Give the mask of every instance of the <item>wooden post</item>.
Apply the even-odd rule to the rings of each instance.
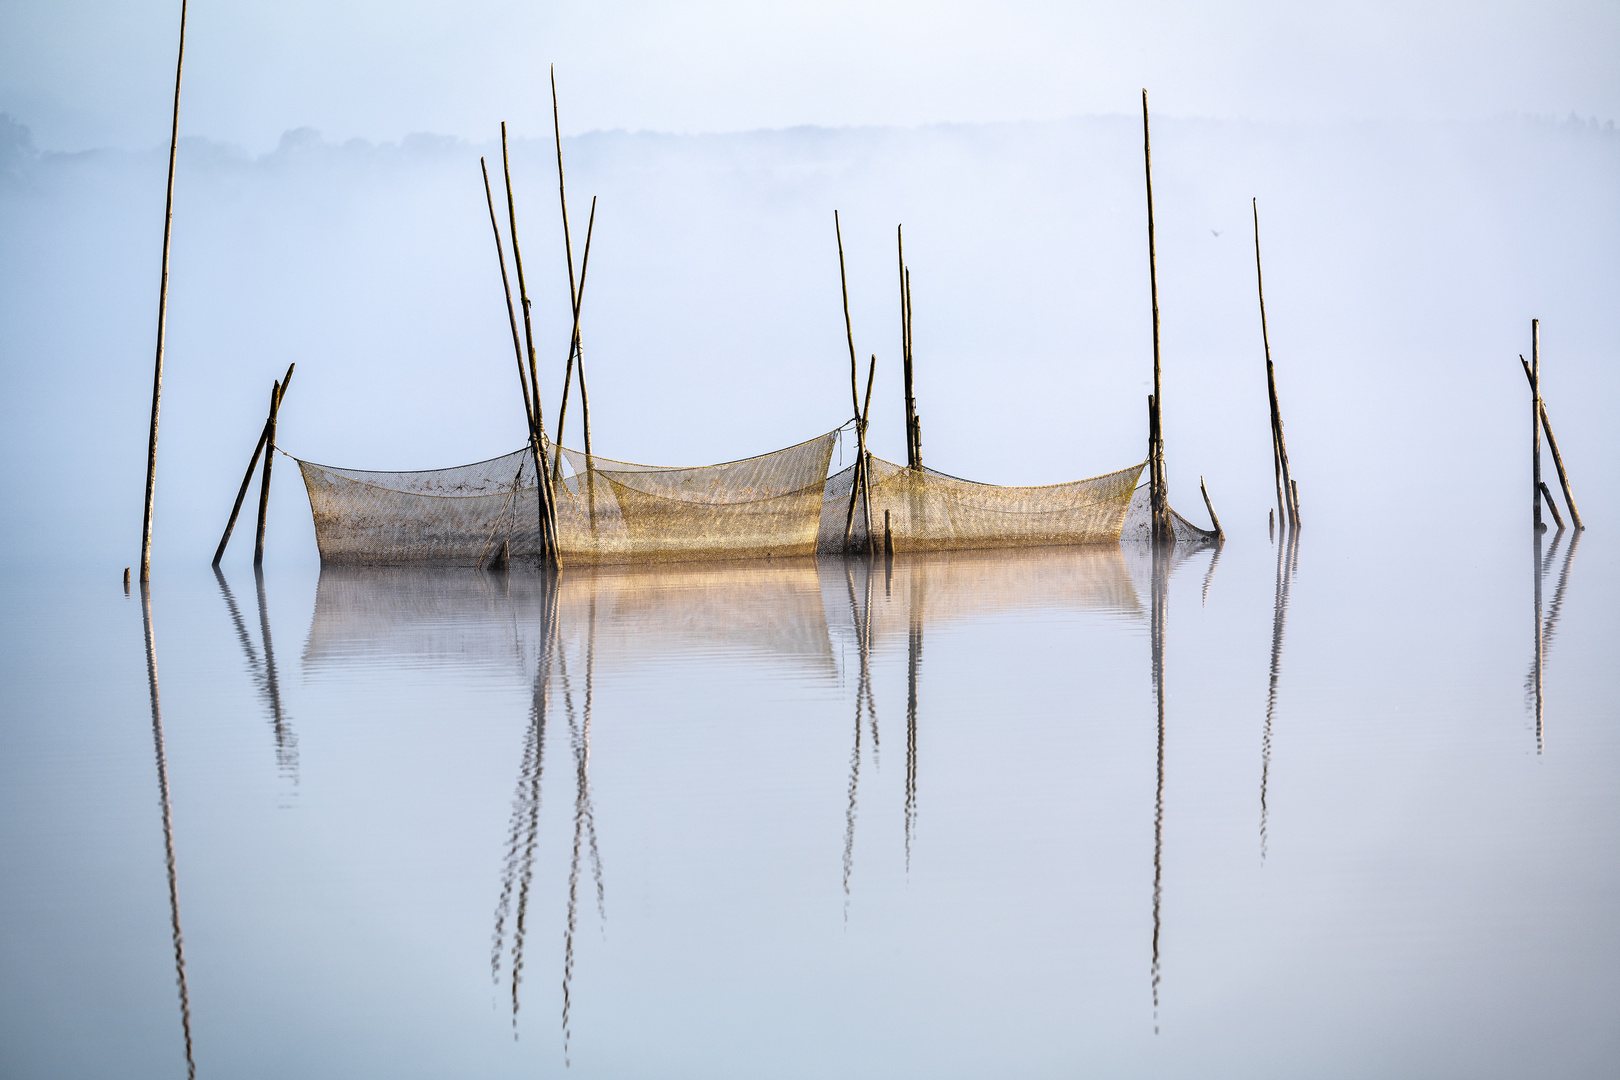
[[[865,429],[859,394],[858,375],[858,363],[853,342],[852,324],[848,305],[847,288],[847,277],[841,240],[841,228],[838,213],[835,209],[835,230],[839,259],[841,290],[851,368],[852,405],[858,440],[858,456],[850,509],[847,516],[844,541],[847,546],[855,502],[863,488],[866,460]],[[871,542],[870,523],[868,518],[868,544]],[[870,376],[867,389],[870,393]]]
[[[1215,513],[1202,476],[1200,476],[1200,488],[1218,541],[1224,541],[1224,532]]]
[[[1271,431],[1274,454],[1274,475],[1278,507],[1277,513],[1283,520],[1287,520],[1287,501],[1284,496],[1284,483],[1279,442],[1280,434],[1279,409],[1275,384],[1274,372],[1269,351],[1269,339],[1263,295],[1263,281],[1258,230],[1257,199],[1251,199],[1253,212],[1257,281],[1264,353],[1266,364]]]
[[[917,413],[912,376],[914,365],[912,327],[913,312],[910,273],[908,267],[904,274],[906,325],[907,390],[908,425],[912,458],[909,463],[911,468],[922,470],[920,423]]]
[[[1551,512],[1559,533],[1564,530],[1565,524],[1554,500],[1546,484],[1542,482],[1539,487],[1547,508]]]
[[[578,285],[572,299],[573,321],[567,361],[565,368],[565,381],[559,413],[557,442],[561,446],[570,386],[573,375],[575,359],[579,354],[580,338],[580,322],[582,307],[583,291],[588,270],[588,259],[594,223],[595,198],[593,197],[586,242]],[[554,468],[554,481],[560,477],[561,456],[559,451]],[[587,416],[585,443],[586,454],[590,453]],[[583,401],[584,395],[582,356],[580,370]]]
[[[1539,319],[1532,319],[1532,349],[1531,372],[1532,407],[1532,461],[1533,483],[1533,527],[1538,533],[1544,529],[1541,512],[1540,426],[1541,403],[1539,391]]]
[[[480,157],[480,163],[486,190],[486,196],[495,242],[512,337],[524,404],[526,424],[532,441],[535,428],[535,411],[531,400],[529,384],[523,363],[522,347],[515,312],[490,184],[484,159]]]
[[[884,515],[885,530],[884,551],[886,557],[892,559],[894,552],[891,527],[890,511],[885,508]]]
[[[590,418],[583,360],[578,341],[579,331],[578,325],[586,267],[582,264],[577,288],[575,284],[571,250],[571,236],[567,212],[562,154],[560,140],[560,126],[554,64],[550,73],[553,104],[554,132],[558,170],[559,194],[572,306],[574,310],[574,329],[565,379],[562,408],[565,413],[569,386],[576,357],[578,362],[583,422],[584,449],[588,459],[591,453]],[[590,243],[590,225],[588,229],[584,259],[587,263]],[[562,421],[560,412],[558,442],[563,440]],[[593,196],[591,218],[594,223],[595,196]]]
[[[1290,490],[1294,519],[1294,525],[1297,529],[1300,525],[1299,504],[1297,489],[1297,481],[1290,480]]]
[[[1559,448],[1548,418],[1544,398],[1540,403],[1540,413],[1542,428],[1547,440],[1548,446],[1552,454],[1566,503],[1570,511],[1571,517],[1577,531],[1584,530],[1584,525],[1573,498]],[[1529,365],[1520,354],[1520,358],[1527,378],[1534,388],[1536,382]]]
[[[897,226],[897,241],[900,287],[903,378],[907,448],[907,467],[913,469],[920,468],[920,459],[914,395],[910,290],[909,272],[903,257],[903,234],[901,226]]]
[[[1151,178],[1151,159],[1148,100],[1144,87],[1142,94],[1147,215],[1153,343],[1153,396],[1155,403],[1155,417],[1162,419],[1161,361],[1160,321],[1156,274],[1155,230]],[[1167,509],[1167,486],[1164,474],[1161,424],[1157,419],[1154,426],[1154,444],[1151,456],[1150,489],[1153,524],[1153,537],[1155,541],[1169,540],[1170,534]]]
[[[182,2],[172,121],[162,247],[159,303],[143,521],[143,533],[139,581],[144,583],[150,580],[150,555],[155,485],[156,453],[159,419],[166,323],[166,308],[169,271],[175,167],[177,154],[178,124],[186,17],[186,0]]]
[[[278,382],[273,385],[270,403],[270,410],[266,431],[267,435],[262,473],[262,480],[257,525],[254,558],[254,566],[259,568],[262,564],[268,505],[271,483],[277,417],[282,390],[282,384]]]
[[[519,296],[524,314],[524,328],[528,362],[528,377],[532,395],[534,421],[531,433],[531,441],[536,461],[539,522],[543,555],[548,565],[555,570],[558,565],[557,521],[553,486],[546,465],[547,443],[543,420],[542,402],[538,386],[536,354],[533,341],[531,303],[527,295],[515,218],[515,202],[511,183],[506,126],[502,121],[503,166],[509,213],[509,228],[514,250],[514,262],[519,284]]]
[[[220,542],[212,561],[211,565],[217,568],[223,556],[232,533],[260,456],[271,437],[271,418],[268,416],[246,471]],[[296,363],[290,365],[280,386],[280,397],[284,395],[289,386]]]

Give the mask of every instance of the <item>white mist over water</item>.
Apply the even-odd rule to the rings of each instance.
[[[832,210],[842,213],[857,351],[879,357],[872,440],[879,455],[902,456],[895,224],[904,223],[915,294],[918,389],[926,462],[951,473],[1001,483],[1050,483],[1119,467],[1143,455],[1151,352],[1139,119],[1126,115],[1038,123],[775,131],[711,136],[599,133],[564,139],[577,259],[593,194],[599,198],[583,327],[595,446],[609,456],[673,465],[733,459],[785,445],[842,423],[851,409]],[[1303,508],[1312,525],[1383,532],[1438,521],[1451,529],[1515,528],[1525,516],[1527,394],[1515,355],[1529,351],[1529,319],[1542,318],[1545,397],[1588,520],[1600,523],[1619,493],[1610,428],[1620,331],[1620,135],[1588,124],[1543,122],[1266,124],[1168,119],[1156,122],[1154,152],[1168,457],[1173,501],[1196,518],[1203,475],[1229,530],[1253,536],[1273,496],[1249,200],[1259,197],[1272,349]],[[270,381],[299,362],[281,421],[280,445],[309,459],[353,467],[428,468],[485,459],[521,443],[520,400],[477,158],[491,158],[499,191],[499,146],[417,135],[398,144],[332,143],[300,130],[263,156],[189,139],[180,152],[155,547],[159,561],[208,557],[266,410]],[[0,316],[7,328],[5,543],[19,552],[127,565],[138,549],[163,166],[161,152],[40,153],[14,125],[0,195]],[[550,423],[554,425],[569,321],[552,147],[544,132],[517,130],[512,164]],[[312,560],[313,537],[297,471],[281,458],[268,548],[271,560]],[[577,395],[568,438],[579,441]]]

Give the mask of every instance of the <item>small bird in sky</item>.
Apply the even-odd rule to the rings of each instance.
[[[1220,237],[1220,231],[1218,230],[1211,229],[1212,234],[1216,237]]]

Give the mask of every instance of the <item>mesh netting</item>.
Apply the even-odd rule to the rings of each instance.
[[[1129,502],[1119,540],[1146,543],[1152,542],[1152,516],[1149,485],[1144,484],[1136,489]],[[1217,542],[1217,535],[1214,531],[1203,529],[1194,525],[1171,507],[1170,512],[1171,529],[1175,543],[1197,545]]]
[[[741,461],[689,469],[638,465],[562,449],[565,474],[555,480],[559,559],[566,564],[814,555],[825,479],[837,433],[829,433],[793,447]],[[390,472],[341,469],[298,460],[309,493],[322,562],[339,564],[417,564],[483,566],[503,556],[521,560],[537,559],[541,552],[533,456],[525,449],[487,461],[438,471]]]
[[[872,530],[878,551],[883,549],[886,514],[895,552],[1106,543],[1118,542],[1129,501],[1143,464],[1084,480],[1033,487],[1008,487],[971,482],[929,469],[909,469],[872,456],[870,481]],[[855,471],[854,465],[827,479],[817,549],[824,554],[866,549],[865,516],[859,499],[845,538]]]

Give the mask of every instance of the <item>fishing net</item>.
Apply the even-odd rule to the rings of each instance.
[[[1149,485],[1144,484],[1136,489],[1129,502],[1121,531],[1120,541],[1152,543],[1152,515]],[[1198,545],[1215,543],[1218,538],[1216,532],[1194,525],[1171,507],[1170,520],[1173,539],[1177,545],[1187,544]]]
[[[871,456],[871,520],[876,550],[884,551],[885,526],[896,553],[960,549],[1113,543],[1118,542],[1141,464],[1088,479],[1051,485],[1015,487],[975,483],[930,469],[911,469]],[[851,519],[850,510],[856,467],[852,465],[827,479],[817,549],[824,555],[866,549],[865,513],[859,497]]]
[[[562,449],[562,469],[551,457],[557,508],[559,560],[566,565],[722,558],[784,557],[815,554],[824,483],[837,433],[829,433],[792,447],[743,461],[689,468],[643,466]],[[308,490],[322,563],[490,566],[505,560],[536,560],[541,552],[533,455],[524,449],[482,462],[448,469],[402,472],[342,469],[297,459]]]

